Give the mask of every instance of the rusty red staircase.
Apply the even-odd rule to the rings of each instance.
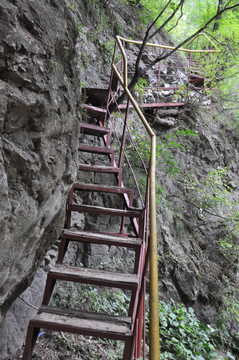
[[[122,186],[122,169],[116,166],[114,156],[114,150],[110,148],[110,130],[102,126],[101,120],[98,125],[93,125],[82,123],[80,126],[81,132],[88,136],[101,137],[104,141],[105,146],[101,147],[97,146],[81,145],[77,148],[80,153],[84,152],[103,155],[109,158],[109,165],[103,165],[79,164],[79,169],[83,171],[114,174],[116,178],[114,186],[105,184],[101,185],[92,183],[88,184],[80,182],[74,183],[69,194],[66,209],[66,225],[62,232],[57,263],[48,273],[42,305],[37,315],[29,322],[23,359],[27,360],[31,359],[35,343],[40,329],[47,329],[104,338],[121,340],[125,342],[124,352],[122,359],[127,360],[137,359],[140,355],[141,349],[141,334],[142,314],[146,270],[145,261],[147,249],[147,242],[145,224],[145,208],[133,208],[133,191]],[[49,304],[56,281],[63,281],[72,282],[112,288],[126,289],[130,291],[130,302],[127,316],[114,316],[51,306]],[[65,265],[64,259],[68,246],[71,241],[92,244],[97,244],[120,247],[130,250],[130,254],[135,253],[133,273],[123,273],[106,271],[89,268]],[[107,215],[119,218],[119,231],[106,233],[83,231],[73,227],[71,222],[72,216],[75,212],[88,214]],[[78,204],[75,200],[78,191],[116,194],[123,199],[123,208],[114,208],[85,204]],[[125,224],[126,219],[130,220],[134,235],[128,233]],[[91,106],[90,111],[101,117],[103,111],[97,111],[97,107]]]

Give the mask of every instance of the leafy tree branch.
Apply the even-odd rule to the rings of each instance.
[[[140,63],[147,43],[151,40],[157,35],[161,33],[162,31],[170,21],[174,19],[179,10],[180,14],[176,22],[176,23],[170,30],[178,24],[179,20],[183,15],[183,11],[185,3],[185,0],[180,0],[177,5],[173,6],[173,1],[169,0],[164,7],[148,27],[146,31],[145,35],[139,50],[135,64],[135,68],[134,73],[128,87],[129,90],[132,91],[140,78],[144,76],[146,72],[159,62],[167,58],[172,55],[180,48],[191,40],[196,36],[207,28],[214,21],[219,19],[223,13],[231,11],[239,7],[239,3],[233,4],[229,0],[223,8],[222,3],[223,1],[219,0],[217,9],[216,14],[211,17],[205,24],[195,31],[189,36],[179,43],[175,48],[171,50],[165,51],[159,56],[149,63],[145,69],[140,68]],[[158,22],[163,16],[163,15],[170,6],[173,7],[173,11],[163,22],[156,30],[153,30]],[[126,96],[124,91],[117,101],[119,104],[122,103]],[[114,110],[110,109],[112,111]]]

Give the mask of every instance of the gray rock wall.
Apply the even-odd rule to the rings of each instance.
[[[16,0],[12,1],[2,0],[0,6],[0,171],[0,247],[1,251],[0,264],[0,299],[1,315],[2,317],[16,296],[24,290],[32,279],[33,273],[42,261],[46,251],[57,238],[62,228],[65,199],[76,174],[76,157],[78,120],[76,115],[80,97],[79,78],[75,46],[77,38],[75,22],[64,0],[38,0],[30,1]]]
[[[163,154],[158,160],[157,176],[158,182],[163,189],[159,203],[159,279],[160,297],[167,300],[171,298],[194,308],[197,315],[200,320],[215,327],[218,320],[222,320],[223,315],[226,325],[230,324],[231,336],[238,330],[238,325],[234,320],[234,315],[230,318],[229,309],[233,302],[233,296],[237,293],[238,253],[238,233],[236,229],[237,218],[233,211],[238,211],[238,164],[239,158],[238,135],[228,124],[223,123],[208,110],[190,106],[186,106],[178,112],[173,128],[155,124],[155,129],[158,139],[158,144],[167,144],[166,148],[171,155],[163,158]],[[225,170],[224,184],[220,183],[220,175],[208,183],[208,177],[213,171],[217,174]],[[184,136],[181,131],[193,130],[197,136]],[[226,241],[228,235],[230,245],[227,249],[220,245],[220,241]],[[172,145],[171,149],[164,136],[170,136],[171,140],[176,142],[176,146]],[[176,168],[171,168],[171,175],[168,169],[169,165]]]

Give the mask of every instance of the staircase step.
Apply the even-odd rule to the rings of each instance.
[[[106,113],[106,109],[99,107],[87,104],[84,104],[84,107],[88,110],[90,110],[90,112],[95,113],[93,112],[104,114]]]
[[[79,164],[79,170],[82,171],[96,172],[101,173],[105,173],[118,175],[118,184],[121,185],[122,181],[122,169],[114,166],[97,165]]]
[[[110,142],[110,133],[111,133],[110,129],[107,128],[102,126],[88,124],[82,123],[81,122],[80,127],[81,133],[100,137],[104,137],[105,145],[108,149]]]
[[[80,191],[85,190],[83,191],[100,192],[109,193],[118,195],[127,194],[129,198],[129,206],[132,206],[133,202],[133,196],[134,192],[133,190],[118,186],[107,186],[96,184],[78,183],[74,183],[70,191],[68,204],[73,204],[73,199],[74,191],[76,190]]]
[[[101,107],[106,105],[108,96],[109,90],[108,88],[84,88],[83,91],[83,102],[86,103],[86,102],[91,105],[91,104],[95,106],[101,106]]]
[[[79,164],[79,170],[86,171],[98,172],[103,173],[118,173],[122,174],[122,170],[123,169],[112,166],[94,165],[83,164]]]
[[[48,329],[54,331],[61,331],[75,334],[105,338],[118,340],[129,341],[132,336],[132,319],[129,317],[124,317],[104,315],[71,310],[45,306],[44,305],[39,309],[39,313],[34,318],[30,320],[28,328],[25,347],[23,357],[24,360],[31,360],[35,342],[39,333],[40,329]]]
[[[135,250],[136,261],[138,261],[140,250],[143,242],[140,238],[112,235],[113,234],[94,233],[82,231],[75,229],[64,229],[61,235],[61,240],[58,251],[58,257],[57,262],[62,263],[66,252],[68,247],[69,241],[81,242],[86,243],[113,246],[129,248]]]
[[[110,134],[111,131],[108,128],[95,125],[88,124],[82,123],[80,124],[81,132],[82,133],[89,135],[98,136],[102,136]]]
[[[127,316],[110,315],[91,312],[79,310],[70,309],[63,307],[59,307],[42,305],[39,309],[38,313],[42,313],[42,312],[55,314],[57,315],[70,316],[83,319],[107,321],[113,323],[117,322],[126,325],[130,327],[132,323],[132,318]]]
[[[124,187],[112,186],[95,184],[79,183],[74,183],[72,187],[72,190],[84,190],[100,192],[112,193],[117,194],[121,194],[125,193],[129,195],[133,195],[134,191],[130,189]]]
[[[115,339],[125,339],[132,335],[130,328],[131,326],[131,317],[121,317],[97,314],[98,313],[90,313],[57,308],[45,306],[41,306],[38,313],[31,321],[30,325],[34,327],[68,332],[93,336],[97,336]]]
[[[100,147],[85,145],[80,145],[78,148],[79,152],[80,151],[91,153],[104,154],[109,155],[113,155],[115,150],[104,147]]]
[[[138,238],[132,238],[120,236],[115,236],[98,233],[93,233],[81,231],[70,229],[64,229],[63,234],[62,232],[61,238],[73,241],[78,241],[82,242],[93,243],[109,245],[125,247],[130,248],[138,248],[142,245],[142,240]]]
[[[101,108],[99,107],[86,104],[84,104],[84,108],[86,109],[86,114],[89,115],[90,118],[94,118],[100,121],[104,121],[104,119],[106,115],[106,109]]]
[[[176,102],[174,103],[147,103],[139,104],[139,107],[142,108],[154,108],[169,107],[173,107],[184,106],[185,103],[181,102]],[[120,104],[119,107],[121,109],[126,109],[127,105],[128,104]],[[132,105],[129,106],[132,107]]]
[[[109,155],[111,160],[111,165],[115,164],[114,163],[114,150],[107,147],[101,147],[85,145],[80,145],[79,147],[78,145],[78,150],[84,152],[97,154],[104,155]]]
[[[88,284],[103,286],[107,286],[116,288],[120,288],[132,290],[135,290],[138,284],[138,279],[136,274],[122,273],[118,273],[88,268],[69,266],[62,264],[56,264],[55,267],[50,270],[48,274],[48,280],[50,278],[55,280],[59,280],[77,282]]]
[[[142,209],[135,209],[127,210],[111,208],[100,207],[98,206],[85,205],[71,204],[73,205],[69,205],[67,210],[70,211],[74,211],[88,213],[102,214],[107,215],[124,217],[137,218],[141,218],[143,217],[143,213]]]

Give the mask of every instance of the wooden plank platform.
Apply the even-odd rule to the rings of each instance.
[[[105,165],[100,166],[84,164],[79,164],[79,170],[86,171],[98,172],[103,173],[122,173],[122,169],[117,167],[111,166],[103,166]]]
[[[114,150],[109,148],[104,147],[100,147],[84,145],[79,145],[78,148],[79,151],[91,153],[104,154],[108,155],[112,155],[114,154]]]
[[[122,273],[117,273],[113,272],[80,267],[69,266],[62,264],[56,264],[49,272],[48,276],[48,280],[52,281],[52,279],[57,280],[69,281],[102,286],[127,289],[131,290],[135,290],[138,284],[138,278],[136,274]]]
[[[102,136],[110,134],[111,131],[108,128],[90,124],[81,123],[80,125],[81,133],[89,135],[100,136]]]
[[[72,190],[85,190],[95,192],[93,191],[100,192],[104,192],[108,193],[121,194],[126,193],[130,195],[131,195],[135,192],[132,190],[124,187],[112,186],[103,185],[95,184],[78,183],[74,183],[72,186]]]
[[[89,319],[100,321],[105,321],[109,322],[116,323],[124,324],[130,327],[132,321],[131,317],[125,316],[110,315],[84,311],[80,310],[69,309],[64,307],[60,307],[41,305],[38,312],[39,313],[43,312],[72,317],[91,320]]]
[[[56,313],[48,311],[43,311],[44,307],[40,309],[41,312],[34,317],[30,322],[31,327],[47,329],[58,331],[63,331],[71,333],[82,334],[92,336],[99,336],[112,339],[119,339],[123,340],[127,338],[132,335],[131,331],[128,325],[119,320],[109,321],[102,319],[96,315],[95,319],[83,317],[74,317],[66,313],[64,309],[63,314]]]
[[[113,174],[117,176],[118,178],[118,185],[121,185],[122,183],[122,168],[119,168],[114,166],[96,165],[81,164],[83,163],[79,164],[79,170],[82,171],[93,172],[104,173]]]
[[[93,213],[98,214],[115,216],[135,218],[142,218],[143,216],[143,212],[141,209],[127,210],[111,208],[106,208],[97,206],[85,205],[71,204],[73,205],[69,205],[67,210],[70,211],[82,212],[87,213]]]
[[[114,236],[105,234],[95,233],[86,232],[77,230],[70,229],[64,229],[61,235],[61,238],[73,241],[102,244],[132,248],[138,248],[140,247],[142,243],[142,239],[138,238],[132,238],[121,236]]]
[[[106,113],[106,109],[105,109],[98,107],[90,105],[85,104],[84,106],[86,110],[87,115],[96,119],[104,121],[103,120],[104,118]]]
[[[172,103],[172,102],[170,103],[151,103],[139,104],[139,107],[142,108],[154,108],[169,107],[173,107],[184,106],[184,103],[182,102],[178,102]],[[118,106],[120,107],[118,108],[122,109],[126,109],[127,105],[126,104],[122,104]],[[130,105],[130,108],[134,107],[132,106],[134,105]]]
[[[108,88],[83,88],[83,102],[86,103],[96,104],[101,106],[104,104],[106,104],[109,90]]]

